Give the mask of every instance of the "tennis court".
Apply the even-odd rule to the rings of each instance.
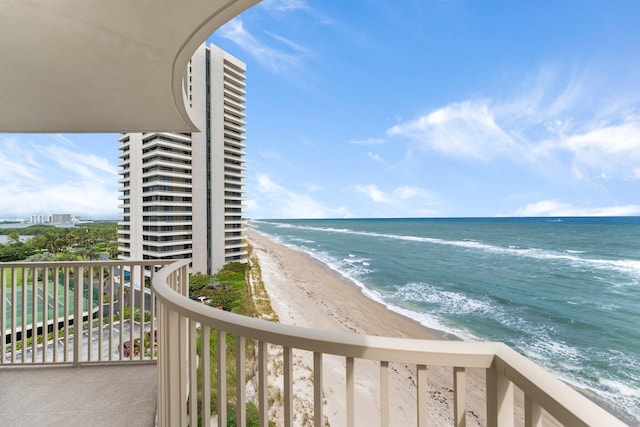
[[[33,302],[34,287],[31,283],[27,285],[11,287],[5,288],[5,297],[3,302],[6,308],[6,328],[10,330],[12,323],[12,309],[15,309],[16,325],[20,329],[24,314],[26,317],[26,324],[31,325],[33,318]],[[54,317],[59,318],[64,317],[65,301],[65,285],[60,285],[56,286],[52,281],[47,286],[46,296],[42,285],[36,285],[36,322],[42,322],[45,303],[47,311],[47,319],[51,321]],[[74,294],[73,287],[67,291],[69,315],[73,314],[74,306]],[[88,306],[88,301],[84,297],[83,306],[83,310],[87,310]],[[23,310],[24,297],[23,293],[26,293],[26,304]],[[15,307],[13,307],[12,301],[15,301]],[[11,294],[15,291],[15,297]],[[57,304],[57,313],[55,309]],[[84,293],[86,298],[86,290]]]

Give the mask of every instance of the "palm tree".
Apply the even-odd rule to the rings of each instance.
[[[92,247],[93,248],[86,249],[86,255],[89,260],[95,260],[99,259],[99,254],[96,250],[96,249]]]
[[[20,242],[20,234],[17,232],[15,231],[8,234],[8,243],[11,244],[16,244]]]
[[[109,253],[109,257],[112,259],[117,259],[119,254],[118,247],[118,243],[116,242],[110,242],[108,248]]]
[[[53,254],[57,252],[58,248],[57,244],[55,242],[57,238],[56,234],[48,231],[43,234],[42,237],[44,245],[46,248],[48,252]]]

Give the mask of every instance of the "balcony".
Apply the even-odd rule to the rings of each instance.
[[[431,412],[443,403],[427,393],[430,369],[447,369],[452,383],[450,425],[465,426],[468,419],[468,380],[470,372],[481,372],[485,419],[479,424],[493,426],[526,425],[623,425],[619,420],[526,358],[502,344],[400,339],[306,329],[237,315],[197,303],[188,298],[189,259],[168,265],[169,261],[120,262],[0,263],[0,322],[6,338],[1,342],[0,380],[0,424],[30,423],[49,420],[96,424],[98,415],[103,425],[209,425],[213,420],[224,426],[232,416],[243,426],[246,422],[248,372],[253,372],[257,390],[251,404],[257,406],[261,426],[268,425],[271,387],[281,387],[284,425],[292,425],[296,410],[292,402],[298,380],[293,355],[304,351],[313,361],[313,369],[308,374],[313,384],[312,424],[320,427],[324,421],[323,387],[327,382],[326,360],[338,357],[345,369],[337,374],[345,394],[345,413],[337,415],[345,426],[359,425],[355,391],[365,378],[359,377],[358,365],[373,362],[379,371],[377,392],[380,425],[391,425],[396,416],[390,403],[394,364],[410,365],[416,371],[416,379],[403,379],[415,388],[415,400],[402,410],[415,413],[415,425],[426,425]],[[276,385],[269,375],[269,366],[282,366],[282,376]],[[216,341],[215,352],[209,352],[211,338]],[[228,412],[227,403],[234,403],[235,413]],[[235,392],[227,394],[229,384],[235,384]],[[231,336],[236,345],[226,348]],[[82,278],[82,286],[75,286],[76,278]],[[50,396],[32,401],[34,396]]]
[[[144,336],[157,336],[157,325],[152,314],[157,311],[155,298],[149,288],[140,288],[139,283],[148,282],[155,271],[169,263],[161,261],[138,262],[108,261],[96,262],[0,263],[0,329],[5,334],[0,343],[2,355],[0,362],[0,425],[154,425],[156,413],[156,350],[141,351]],[[83,286],[75,286],[77,278],[82,278]]]

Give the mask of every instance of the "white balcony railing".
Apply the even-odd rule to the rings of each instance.
[[[155,360],[157,352],[154,342],[157,326],[154,320],[157,308],[155,298],[148,284],[157,270],[171,261],[115,261],[18,263],[0,263],[0,329],[4,336],[0,343],[1,358],[0,366],[33,365],[70,365],[77,366],[94,363],[129,362],[146,362]]]
[[[268,386],[268,364],[283,364],[283,391],[284,425],[291,426],[294,418],[293,395],[294,382],[292,352],[303,350],[313,353],[313,422],[315,426],[323,426],[323,359],[327,355],[336,355],[344,358],[344,387],[346,391],[346,411],[343,415],[346,426],[359,425],[354,403],[355,388],[358,376],[356,361],[365,360],[376,361],[380,371],[380,424],[387,427],[394,418],[390,406],[389,363],[397,362],[414,366],[417,373],[416,390],[416,425],[426,426],[429,406],[438,403],[429,399],[427,391],[427,367],[447,367],[451,372],[453,387],[453,426],[465,426],[467,413],[466,374],[470,368],[485,370],[486,382],[484,388],[487,426],[512,426],[516,417],[514,398],[517,387],[524,395],[523,421],[525,426],[539,426],[550,415],[562,425],[575,426],[587,425],[608,426],[623,425],[620,421],[531,361],[501,343],[411,340],[322,331],[275,323],[217,310],[188,299],[188,259],[163,268],[154,276],[152,286],[157,296],[159,341],[158,368],[158,422],[160,426],[210,425],[212,419],[217,420],[219,426],[226,426],[229,416],[235,415],[237,425],[245,426],[246,390],[245,368],[247,363],[246,343],[255,341],[257,350],[257,404],[261,426],[267,426],[269,405]],[[227,336],[235,336],[235,366],[227,366]],[[235,395],[227,397],[228,373],[235,369]],[[236,402],[236,414],[227,414],[228,401]],[[216,339],[216,352],[208,351],[211,337]],[[268,352],[274,345],[282,349],[277,356]],[[217,395],[214,401],[216,407],[212,407],[212,392]]]
[[[516,389],[524,394],[523,415],[519,415],[525,426],[536,426],[552,417],[562,425],[623,425],[619,420],[529,360],[500,343],[473,343],[400,339],[321,331],[274,323],[217,310],[188,299],[188,259],[168,265],[169,261],[126,262],[122,261],[24,263],[0,263],[0,328],[5,335],[0,344],[2,355],[0,366],[66,365],[83,366],[90,364],[152,362],[158,361],[158,422],[160,426],[209,424],[213,418],[221,425],[227,425],[228,415],[235,415],[238,426],[246,425],[246,368],[248,361],[245,344],[256,342],[257,404],[261,426],[268,426],[269,396],[268,363],[281,363],[284,371],[283,392],[284,425],[292,426],[294,418],[293,396],[294,382],[292,353],[305,350],[313,354],[313,423],[317,426],[323,425],[323,358],[338,356],[344,359],[344,386],[346,394],[345,426],[359,425],[354,402],[359,360],[374,361],[379,367],[380,425],[389,425],[396,415],[390,405],[390,362],[413,365],[417,374],[415,401],[416,425],[424,425],[435,401],[429,400],[427,392],[427,367],[445,367],[450,370],[453,387],[453,425],[465,426],[467,410],[467,372],[471,369],[485,370],[484,400],[487,426],[514,425]],[[235,336],[235,366],[227,366],[226,336]],[[228,372],[235,371],[233,396],[227,396]],[[227,401],[236,402],[236,414],[227,414]],[[217,339],[216,352],[208,352],[210,336]],[[268,353],[275,345],[282,351]],[[145,286],[151,280],[152,289]]]

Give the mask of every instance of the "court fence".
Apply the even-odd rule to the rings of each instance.
[[[4,334],[4,339],[0,341],[1,360],[0,365],[69,364],[75,365],[119,361],[154,361],[157,355],[156,304],[150,285],[153,275],[170,261],[98,261],[76,262],[0,263],[0,329]]]

